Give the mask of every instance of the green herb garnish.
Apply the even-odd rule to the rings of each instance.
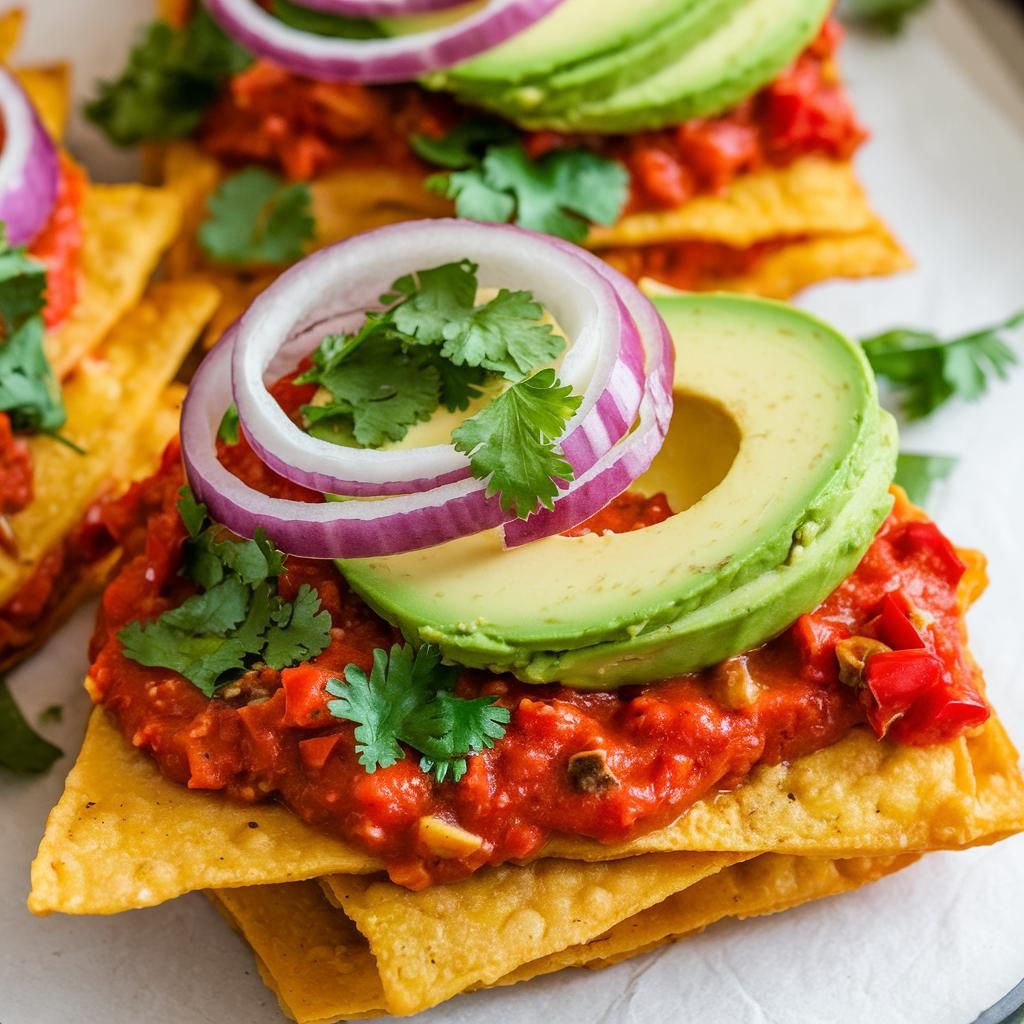
[[[365,18],[355,18],[332,14],[301,6],[289,0],[272,0],[271,13],[281,22],[302,32],[326,37],[369,40],[382,38],[386,35],[375,21]]]
[[[492,120],[474,119],[458,127],[442,140],[419,134],[411,139],[413,148],[424,159],[449,169],[449,173],[431,176],[426,187],[455,202],[458,217],[497,223],[512,222],[530,229],[579,242],[587,236],[590,223],[611,224],[617,220],[627,202],[630,176],[623,164],[580,148],[553,151],[532,160],[510,129]]]
[[[488,494],[500,494],[503,508],[525,518],[541,503],[549,507],[558,491],[557,481],[572,481],[572,469],[554,445],[582,400],[560,384],[551,368],[530,373],[554,361],[564,348],[565,341],[540,321],[544,312],[528,292],[501,290],[489,302],[476,306],[477,265],[463,260],[402,277],[380,298],[385,310],[368,313],[364,324],[353,334],[328,336],[312,356],[313,365],[296,383],[317,383],[329,397],[302,409],[309,432],[325,439],[371,447],[401,440],[415,423],[428,420],[440,404],[452,411],[465,409],[490,384],[504,379],[511,385],[453,432],[453,442],[470,457],[472,474],[488,481]]]
[[[130,146],[140,142],[183,138],[193,134],[207,110],[217,99],[228,79],[248,67],[253,58],[221,30],[209,14],[201,7],[183,29],[178,30],[160,19],[147,25],[131,52],[126,67],[117,79],[99,82],[97,98],[85,106],[85,115],[117,145]]]
[[[307,661],[322,652],[330,641],[331,615],[322,608],[316,591],[304,584],[290,603],[277,594],[277,579],[284,570],[284,557],[258,529],[253,540],[241,540],[228,535],[222,528],[209,522],[206,506],[196,502],[188,487],[181,489],[178,511],[190,535],[185,547],[184,573],[201,591],[149,623],[132,622],[118,633],[126,657],[146,666],[169,668],[183,675],[210,698],[219,688],[246,671],[264,665],[278,670]]]
[[[912,502],[921,506],[925,505],[935,484],[949,477],[960,460],[955,457],[943,455],[932,455],[909,453],[901,453],[898,458],[896,474],[894,482],[903,488]]]
[[[280,265],[293,262],[304,256],[304,244],[313,238],[316,226],[312,211],[312,195],[307,183],[287,183],[275,174],[253,166],[231,176],[221,183],[208,202],[208,217],[200,227],[198,234],[200,245],[207,256],[216,262],[238,266]]]
[[[233,402],[225,412],[218,429],[217,436],[218,440],[230,445],[237,445],[240,440],[240,422],[237,408]]]
[[[28,723],[11,695],[6,680],[0,677],[0,766],[10,771],[22,774],[38,774],[47,770],[63,754],[60,749],[37,734]]]
[[[360,762],[369,773],[404,760],[403,742],[421,754],[420,768],[442,782],[450,776],[456,783],[465,774],[467,756],[491,747],[504,736],[510,717],[509,710],[496,704],[496,697],[461,699],[453,693],[459,670],[442,666],[438,648],[427,645],[414,652],[411,645],[395,644],[389,652],[377,648],[373,654],[373,669],[368,676],[359,666],[348,665],[344,672],[345,681],[329,680],[326,689],[335,699],[327,704],[332,717],[356,723],[355,740]]]
[[[1024,310],[999,324],[945,341],[930,333],[904,328],[893,329],[863,341],[864,350],[876,374],[889,380],[898,391],[903,411],[909,419],[924,418],[956,396],[972,402],[986,393],[991,375],[1004,381],[1019,359],[1003,338],[1004,333],[1024,324]]]
[[[42,315],[45,304],[46,273],[43,266],[28,256],[24,247],[10,247],[0,224],[0,411],[9,415],[14,430],[53,434],[65,424],[66,416],[58,382],[46,357],[44,347],[45,328]]]
[[[930,0],[847,0],[847,10],[851,17],[889,35],[895,35],[902,31],[908,18],[926,6]]]

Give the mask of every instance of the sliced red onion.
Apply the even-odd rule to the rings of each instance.
[[[320,251],[286,272],[255,301],[239,322],[232,364],[233,395],[247,439],[263,462],[286,479],[321,492],[358,497],[409,494],[469,477],[469,460],[450,444],[389,451],[345,447],[311,437],[291,421],[267,390],[267,378],[276,379],[285,369],[278,357],[284,339],[291,367],[333,330],[355,327],[352,311],[372,305],[398,275],[472,256],[479,265],[480,285],[530,290],[561,326],[571,343],[559,369],[559,379],[584,397],[559,444],[577,476],[586,472],[634,426],[645,379],[645,355],[635,321],[595,262],[575,247],[552,244],[552,238],[509,226],[450,219],[406,223],[378,229]]]
[[[4,143],[0,158],[0,220],[5,225],[8,242],[15,245],[27,244],[37,236],[49,219],[57,197],[59,178],[59,160],[56,147],[43,125],[29,98],[11,73],[0,67],[0,114],[3,120]]]
[[[471,0],[293,0],[300,6],[330,14],[360,18],[387,18],[434,12],[464,5]]]
[[[482,8],[460,20],[426,32],[375,40],[352,40],[320,36],[283,24],[252,0],[204,0],[210,12],[226,32],[249,51],[295,73],[319,80],[355,82],[386,82],[409,81],[431,71],[449,68],[492,48],[530,27],[564,0],[489,0]]]
[[[540,509],[527,520],[511,520],[503,527],[506,547],[516,547],[576,527],[604,508],[648,469],[662,446],[672,417],[675,349],[668,328],[649,300],[622,274],[587,253],[588,261],[614,286],[637,325],[645,344],[647,377],[636,428],[628,436],[599,459],[589,471],[578,477],[571,488],[557,500],[552,510]]]
[[[225,410],[231,402],[230,369],[236,333],[232,328],[206,357],[193,379],[182,411],[181,430],[182,451],[188,479],[198,499],[206,503],[213,518],[241,536],[251,536],[262,527],[278,547],[293,555],[314,558],[351,558],[383,556],[428,547],[497,526],[511,518],[501,509],[498,497],[487,498],[485,484],[471,478],[418,493],[371,500],[356,500],[317,504],[272,498],[250,487],[227,470],[216,457],[216,434]]]

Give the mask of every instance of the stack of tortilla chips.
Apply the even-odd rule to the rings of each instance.
[[[811,285],[835,278],[856,278],[894,274],[912,267],[910,258],[871,205],[851,161],[810,154],[787,165],[743,173],[722,191],[697,195],[679,207],[627,213],[611,226],[593,226],[585,244],[634,277],[631,256],[651,246],[680,243],[708,244],[734,253],[758,253],[742,271],[724,270],[701,283],[700,290],[724,290],[785,299]],[[316,225],[315,249],[390,222],[453,215],[454,204],[427,189],[425,182],[437,168],[392,166],[383,159],[379,167],[340,167],[309,182]],[[207,201],[225,176],[234,170],[206,151],[201,142],[176,142],[150,153],[150,163],[158,177],[180,197],[185,213],[185,228],[168,261],[173,273],[212,272],[225,295],[224,307],[208,335],[211,342],[275,276],[267,271],[239,275],[211,265],[203,255],[195,234],[207,215]],[[194,14],[193,0],[158,0],[159,15],[173,25],[182,25]],[[672,289],[654,278],[643,282],[653,291]]]
[[[484,870],[464,881],[413,893],[386,880],[380,862],[312,829],[280,805],[245,806],[168,782],[97,708],[63,796],[52,813],[33,869],[30,908],[37,913],[107,914],[158,904],[193,890],[204,890],[252,947],[263,979],[278,997],[285,1013],[302,1024],[418,1012],[468,990],[518,982],[567,967],[603,967],[702,930],[718,920],[768,914],[859,887],[909,865],[925,852],[991,843],[1024,828],[1024,785],[1012,744],[995,717],[973,735],[943,745],[918,748],[882,741],[861,727],[836,744],[787,764],[758,767],[739,789],[703,800],[667,828],[619,845],[556,838],[535,863]],[[986,585],[983,558],[962,550],[968,569],[959,591],[964,611]]]
[[[67,419],[59,440],[40,433],[28,440],[33,472],[33,498],[27,506],[3,519],[0,549],[0,671],[41,645],[73,607],[102,583],[116,558],[116,551],[94,561],[75,550],[75,534],[97,502],[120,493],[131,480],[150,473],[176,428],[183,387],[172,383],[186,355],[219,301],[218,291],[206,281],[186,280],[148,286],[149,277],[181,228],[181,206],[173,191],[133,185],[86,185],[81,212],[83,241],[77,272],[77,296],[71,310],[45,337],[46,356],[60,380]],[[57,66],[16,71],[48,131],[60,140],[69,105],[67,69]],[[13,12],[0,17],[0,59],[7,61],[20,36],[21,12]]]

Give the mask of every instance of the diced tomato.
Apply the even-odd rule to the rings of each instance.
[[[868,714],[869,721],[879,738],[883,738],[895,720],[902,717],[925,693],[941,684],[943,673],[943,663],[932,653],[922,650],[906,650],[874,654],[867,659],[864,676],[866,687],[862,694]]]
[[[322,769],[338,744],[341,738],[340,732],[330,735],[307,738],[299,741],[299,752],[301,760],[306,767],[314,770]]]
[[[692,198],[696,190],[691,172],[678,160],[662,149],[651,147],[640,150],[633,155],[631,166],[636,180],[649,196],[666,208],[675,208],[683,205]]]
[[[899,534],[898,550],[906,556],[923,555],[933,569],[953,587],[957,586],[966,569],[954,546],[932,521],[907,522]]]
[[[762,160],[759,134],[755,124],[723,119],[684,122],[676,132],[681,154],[711,191],[720,192],[737,176],[755,169]]]
[[[900,592],[886,593],[880,605],[878,616],[873,624],[879,639],[894,650],[915,649],[922,649],[926,647],[925,641],[908,616],[909,604]]]
[[[889,736],[898,742],[910,745],[923,746],[947,742],[985,723],[991,715],[989,706],[973,687],[955,685],[949,683],[930,688],[914,703],[905,716],[893,724]]]
[[[31,502],[33,495],[33,468],[31,452],[26,442],[14,435],[10,419],[6,413],[0,412],[0,515],[11,515],[26,507]]]
[[[836,676],[838,672],[835,655],[836,644],[850,635],[848,628],[839,623],[811,613],[801,616],[791,628],[790,633],[800,654],[802,673],[809,679],[820,681]]]
[[[337,677],[338,673],[309,664],[304,664],[297,667],[286,669],[281,673],[281,684],[285,694],[285,725],[303,728],[321,728],[331,720],[327,707],[329,696],[325,688],[330,679]]]

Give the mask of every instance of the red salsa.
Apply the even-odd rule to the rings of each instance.
[[[842,36],[838,23],[830,19],[804,54],[774,82],[724,115],[690,121],[669,129],[614,136],[522,132],[525,149],[536,158],[554,149],[584,145],[589,149],[622,161],[631,173],[631,191],[626,213],[679,207],[697,195],[724,191],[736,177],[770,166],[782,167],[810,154],[846,161],[867,137],[835,72],[834,55]],[[418,133],[441,137],[467,115],[449,96],[428,93],[414,86],[368,87],[303,79],[265,62],[258,62],[233,78],[226,93],[206,117],[199,139],[206,150],[229,164],[261,163],[277,168],[294,180],[311,180],[340,168],[389,167],[429,171],[410,148],[410,137]]]
[[[856,573],[821,607],[774,641],[701,673],[607,693],[580,692],[555,685],[536,687],[480,671],[464,671],[457,686],[460,696],[494,695],[512,714],[506,735],[492,749],[469,759],[468,771],[458,783],[439,783],[420,770],[414,756],[369,775],[357,761],[352,726],[329,716],[324,685],[351,663],[370,669],[373,651],[401,638],[352,593],[331,562],[289,558],[278,588],[287,601],[306,583],[316,589],[333,622],[331,645],[311,663],[279,672],[265,668],[249,672],[210,699],[174,671],[146,668],[124,657],[116,633],[131,620],[154,618],[195,591],[179,571],[186,534],[175,507],[183,477],[174,447],[159,473],[134,489],[114,533],[129,555],[104,597],[92,646],[94,694],[133,744],[155,760],[166,777],[191,788],[222,791],[236,801],[280,800],[311,825],[356,844],[385,860],[393,880],[414,889],[462,877],[484,865],[532,857],[555,832],[613,842],[667,824],[704,795],[740,785],[755,765],[793,759],[836,742],[869,717],[874,706],[863,679],[840,679],[838,645],[849,637],[908,639],[899,621],[892,636],[880,622],[879,605],[891,591],[909,627],[913,615],[948,683],[978,699],[965,649],[957,593],[962,566],[948,541],[904,503],[897,504]],[[626,495],[580,529],[598,532],[637,529],[670,515],[664,496]],[[243,441],[221,451],[232,470],[253,485],[277,492],[275,481]],[[456,825],[480,842],[466,851],[441,850],[421,825],[426,819]],[[277,396],[287,408],[303,401],[302,390],[284,382]],[[905,742],[932,742],[941,737],[906,731]],[[980,720],[959,722],[959,732]]]

